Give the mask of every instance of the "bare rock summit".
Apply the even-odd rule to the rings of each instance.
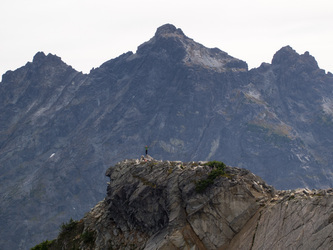
[[[268,185],[259,177],[245,169],[226,166],[222,175],[217,175],[213,182],[198,191],[198,183],[208,180],[217,169],[206,162],[157,161],[151,158],[146,159],[140,160],[125,160],[108,169],[106,174],[110,179],[107,189],[107,195],[105,199],[97,204],[84,218],[75,224],[75,228],[69,232],[64,232],[55,240],[49,243],[52,249],[68,249],[75,245],[82,249],[236,249],[330,249],[333,245],[332,233],[333,229],[333,190],[313,190],[301,189],[285,191],[278,191]],[[85,235],[90,235],[90,241],[86,240]]]

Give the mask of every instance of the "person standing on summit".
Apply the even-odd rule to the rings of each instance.
[[[148,154],[148,146],[146,144],[145,149],[146,157]]]

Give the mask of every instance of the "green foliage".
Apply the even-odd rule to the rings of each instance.
[[[207,162],[205,165],[209,166],[213,168],[209,174],[208,175],[207,179],[204,179],[197,182],[195,190],[198,192],[203,192],[206,188],[214,183],[214,181],[217,177],[225,175],[225,174],[224,170],[226,165],[222,162],[218,161],[209,161],[211,162]]]
[[[73,231],[76,227],[78,223],[78,221],[76,221],[71,218],[69,222],[67,223],[62,223],[62,224],[60,228],[60,234],[63,234]]]
[[[47,240],[43,242],[30,249],[31,250],[48,250],[51,245],[52,245],[53,241],[49,241]]]
[[[215,168],[224,170],[226,166],[223,162],[217,161],[210,161],[204,164],[211,167],[215,167]]]
[[[213,180],[219,176],[221,176],[225,174],[224,170],[220,168],[218,169],[213,169],[208,176],[208,180],[209,179]]]
[[[94,243],[95,239],[95,235],[93,231],[86,231],[82,233],[81,238],[82,239],[84,243],[89,244],[90,244]]]
[[[203,179],[205,180],[201,180],[196,183],[195,191],[196,190],[198,192],[203,192],[209,185],[213,184],[213,180],[209,179]]]
[[[65,223],[62,224],[59,229],[59,234],[56,240],[44,242],[36,246],[33,250],[60,249],[65,249],[74,250],[79,249],[79,247],[82,242],[87,242],[91,247],[95,241],[91,239],[95,236],[94,234],[89,232],[85,233],[84,232],[84,224],[82,220],[78,221],[71,219],[70,218],[69,222]]]

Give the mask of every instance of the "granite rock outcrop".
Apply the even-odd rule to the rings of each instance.
[[[226,167],[223,175],[216,178],[213,184],[199,192],[195,189],[198,181],[206,178],[213,169],[204,162],[180,162],[158,161],[151,159],[150,161],[126,160],[118,163],[108,170],[106,174],[110,179],[106,198],[100,202],[79,222],[82,229],[70,238],[61,237],[53,241],[52,247],[70,247],[75,243],[82,249],[236,249],[330,249],[333,245],[333,190],[312,190],[303,189],[284,191],[279,191],[268,185],[259,177],[247,170],[234,167]],[[79,238],[85,232],[90,232],[93,236],[88,245]]]

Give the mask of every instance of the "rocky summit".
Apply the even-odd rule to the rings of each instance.
[[[82,249],[225,249],[233,250],[258,249],[331,249],[333,245],[333,189],[323,190],[315,190],[301,189],[285,191],[278,191],[268,185],[259,177],[245,169],[225,166],[209,185],[200,185],[210,178],[218,169],[217,162],[201,162],[157,161],[153,159],[142,158],[141,160],[125,160],[108,169],[106,174],[110,179],[107,189],[107,196],[79,221],[72,221],[65,226],[57,239],[42,243],[52,249],[71,249],[75,247]]]
[[[0,210],[0,249],[26,249],[35,243],[56,236],[59,223],[80,218],[105,196],[106,177],[102,174],[110,166],[123,159],[135,159],[144,152],[145,145],[149,146],[149,153],[156,159],[180,160],[184,162],[204,160],[221,160],[229,165],[248,169],[278,189],[327,189],[333,186],[332,164],[333,160],[333,75],[319,67],[314,57],[308,52],[299,55],[291,46],[285,46],[272,55],[272,61],[250,70],[245,62],[217,48],[208,48],[186,36],[182,30],[168,23],[158,28],[152,38],[139,46],[136,52],[128,52],[104,63],[87,74],[78,72],[55,55],[38,52],[30,62],[18,69],[4,73],[0,86]]]

